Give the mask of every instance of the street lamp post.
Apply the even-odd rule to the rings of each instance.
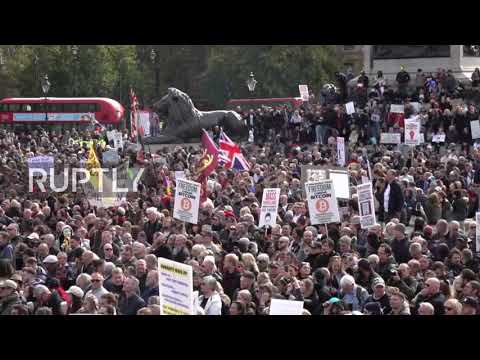
[[[75,98],[76,94],[76,85],[77,61],[78,59],[77,54],[78,56],[79,47],[76,45],[72,45],[71,50],[73,57],[74,62],[73,81],[73,95]]]
[[[252,95],[255,90],[256,86],[258,82],[255,79],[253,72],[251,72],[249,78],[246,83],[247,83],[248,89]]]
[[[47,100],[47,95],[50,89],[51,85],[48,79],[48,75],[46,73],[41,83],[42,91],[45,97],[45,121],[48,121],[48,117]]]
[[[157,59],[157,55],[155,50],[153,49],[152,49],[150,54],[150,58],[154,67],[155,77],[155,94],[158,99],[159,93],[159,71]]]

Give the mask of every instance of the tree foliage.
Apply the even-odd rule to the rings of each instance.
[[[0,54],[3,60],[3,64],[0,69],[0,97],[16,96],[25,97],[43,97],[40,84],[44,74],[48,74],[52,86],[48,95],[60,97],[79,96],[91,97],[102,96],[114,98],[125,104],[128,103],[128,94],[130,86],[134,88],[140,100],[146,105],[163,95],[169,86],[174,86],[192,95],[194,99],[201,98],[221,107],[228,98],[242,98],[250,96],[245,83],[249,74],[253,71],[258,82],[254,97],[269,97],[298,96],[298,84],[303,83],[308,84],[314,91],[331,77],[336,67],[336,56],[333,46],[317,45],[131,45],[79,45],[77,54],[73,53],[71,45],[0,45]]]

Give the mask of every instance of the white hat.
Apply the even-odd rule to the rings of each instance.
[[[57,256],[53,255],[48,255],[43,261],[44,264],[50,264],[57,263],[58,261],[58,260]]]
[[[75,297],[82,298],[84,297],[84,292],[80,287],[76,286],[72,286],[68,289],[67,293],[69,293],[75,296]]]
[[[38,233],[34,232],[30,234],[30,236],[29,234],[27,238],[30,239],[35,239],[39,240],[40,239]]]

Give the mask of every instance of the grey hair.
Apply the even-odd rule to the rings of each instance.
[[[85,273],[81,273],[77,278],[76,281],[76,285],[82,288],[79,284],[80,284],[81,281],[86,282],[86,284],[88,287],[91,283],[91,276],[89,274]]]
[[[428,308],[431,313],[434,314],[434,309],[433,305],[427,302],[423,302],[419,304],[419,308],[422,307]]]
[[[36,285],[34,289],[34,296],[37,297],[38,297],[44,294],[45,293],[50,293],[50,291],[47,286],[43,285]]]
[[[204,284],[208,286],[214,291],[218,290],[217,289],[217,281],[213,276],[209,275],[207,277],[206,275],[203,279]]]
[[[342,288],[346,286],[355,286],[355,279],[350,275],[346,275],[342,277],[340,281],[340,287]]]
[[[104,271],[106,276],[107,276],[111,275],[114,268],[115,268],[115,264],[111,262],[106,262],[105,264]]]
[[[257,257],[257,261],[261,260],[265,260],[268,264],[270,260],[270,259],[268,254],[264,253],[260,253]]]

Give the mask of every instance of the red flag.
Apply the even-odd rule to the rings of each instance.
[[[218,162],[218,150],[215,144],[206,131],[202,128],[202,144],[204,149],[202,157],[199,162],[197,166],[197,173],[199,173],[199,177],[197,181],[200,182],[207,179],[210,174],[217,168]]]

